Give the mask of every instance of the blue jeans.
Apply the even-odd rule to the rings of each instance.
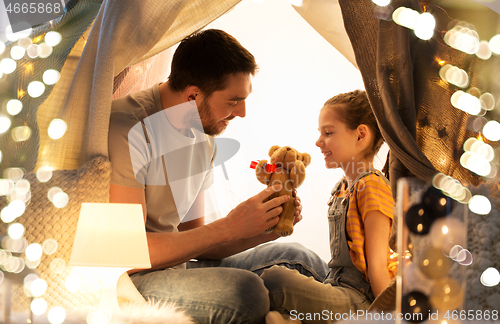
[[[186,270],[160,270],[135,274],[130,277],[141,294],[148,300],[173,303],[198,323],[263,323],[265,316],[270,309],[268,291],[259,276],[265,269],[278,265],[297,270],[302,274],[321,282],[325,279],[329,270],[325,262],[313,252],[296,243],[269,243],[221,260],[188,261]]]

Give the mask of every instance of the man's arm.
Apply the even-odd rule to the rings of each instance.
[[[258,245],[278,239],[280,236],[274,233],[267,234],[259,234],[249,238],[235,240],[218,245],[201,254],[196,257],[198,259],[208,259],[215,260],[224,258],[254,247]],[[189,230],[204,225],[204,217],[202,216],[204,213],[204,195],[202,191],[198,197],[189,213],[194,216],[195,215],[190,213],[196,213],[200,217],[190,217],[191,221],[180,224],[177,228],[181,231]],[[302,212],[302,206],[300,202],[300,198],[296,197],[296,193],[294,190],[293,195],[295,198],[295,203],[296,207],[294,225],[302,219],[301,210]]]
[[[224,243],[252,238],[278,222],[278,216],[282,210],[281,205],[290,198],[286,196],[278,197],[266,202],[262,202],[274,192],[277,188],[270,187],[240,204],[225,217],[206,225],[175,233],[147,233],[148,245],[152,269],[166,268],[177,265],[204,254],[211,249]],[[110,185],[110,202],[119,203],[138,203],[143,206],[144,218],[147,214],[144,193],[144,189],[126,187],[117,185]]]

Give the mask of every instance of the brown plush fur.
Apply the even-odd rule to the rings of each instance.
[[[275,164],[277,168],[274,173],[266,171],[267,160],[261,160],[256,167],[256,175],[258,180],[262,183],[271,186],[279,183],[283,186],[280,191],[272,194],[267,200],[283,195],[288,195],[292,198],[282,205],[283,209],[278,224],[268,230],[276,233],[281,236],[287,236],[293,234],[293,229],[294,213],[296,208],[294,200],[292,197],[292,191],[300,186],[303,182],[305,178],[305,168],[311,163],[311,156],[306,153],[300,153],[294,149],[288,146],[281,147],[275,144],[269,151],[270,163]]]

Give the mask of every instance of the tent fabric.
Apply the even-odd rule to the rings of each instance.
[[[420,41],[410,29],[397,25],[391,20],[378,19],[373,13],[376,4],[369,0],[359,1],[354,7],[350,1],[339,0],[345,27],[351,41],[359,69],[362,75],[366,90],[384,138],[388,144],[391,152],[389,160],[391,182],[394,195],[397,191],[396,187],[398,178],[411,175],[428,182],[438,171],[449,175],[458,180],[463,180],[475,185],[482,181],[479,177],[459,165],[459,153],[466,138],[478,136],[466,128],[468,115],[452,106],[450,100],[451,95],[457,88],[439,80],[440,61],[444,61],[456,66],[465,67],[472,79],[471,86],[478,86],[477,74],[479,69],[473,68],[482,63],[476,58],[472,58],[446,45],[437,33],[431,41]],[[414,0],[398,0],[391,2],[394,9],[403,6],[422,12],[418,2]]]
[[[151,57],[169,48],[196,30],[200,29],[232,8],[239,0],[210,1],[206,0],[196,1],[185,0],[165,1],[155,1],[109,0],[102,4],[87,39],[82,41],[83,51],[77,65],[67,62],[64,73],[71,76],[67,83],[69,88],[59,94],[52,91],[50,101],[50,118],[45,118],[45,124],[54,117],[63,119],[69,125],[66,134],[59,140],[42,142],[39,152],[37,166],[48,165],[55,169],[66,169],[77,168],[96,156],[107,156],[107,141],[110,110],[115,76],[119,75],[124,69]],[[62,75],[59,84],[63,79]]]

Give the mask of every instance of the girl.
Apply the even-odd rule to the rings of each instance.
[[[342,319],[352,319],[351,315],[361,311],[366,311],[376,296],[388,286],[396,271],[396,262],[390,259],[391,252],[388,243],[393,216],[392,212],[394,204],[388,181],[381,173],[373,168],[373,159],[383,143],[383,139],[364,91],[357,90],[349,93],[337,95],[326,102],[319,115],[319,126],[320,136],[316,143],[324,155],[326,168],[341,168],[345,174],[344,178],[334,186],[329,202],[328,218],[330,233],[331,260],[328,264],[330,271],[323,283],[307,278],[296,271],[276,266],[264,271],[261,277],[270,293],[271,309],[290,314],[290,319],[299,319],[306,323],[332,322]]]

